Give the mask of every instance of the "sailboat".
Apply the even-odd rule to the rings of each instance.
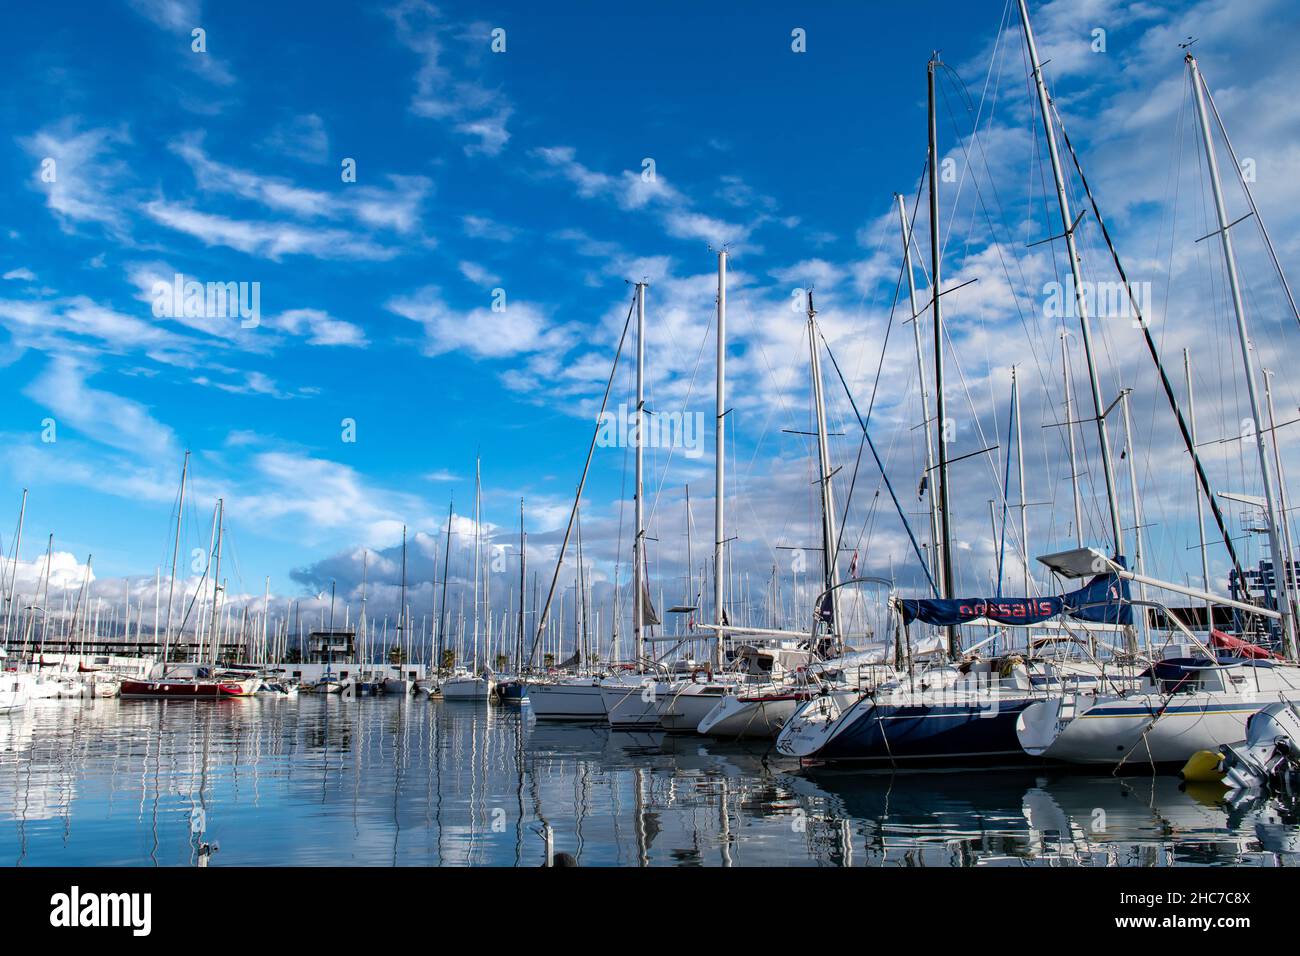
[[[529,702],[528,684],[522,676],[526,593],[526,535],[524,529],[524,499],[520,498],[520,535],[519,539],[520,555],[519,602],[514,676],[497,680],[496,693],[499,702],[505,704],[521,704]]]
[[[1151,664],[1134,693],[1089,696],[1069,695],[1028,708],[1018,721],[1018,739],[1028,753],[1050,759],[1089,764],[1183,764],[1199,751],[1215,751],[1244,737],[1249,719],[1268,704],[1300,702],[1300,674],[1293,607],[1293,573],[1289,547],[1283,550],[1282,539],[1289,536],[1283,508],[1279,508],[1266,443],[1263,410],[1257,388],[1255,361],[1238,276],[1236,258],[1225,204],[1207,101],[1214,104],[1191,49],[1185,55],[1213,200],[1251,410],[1252,435],[1258,454],[1267,535],[1275,573],[1273,606],[1258,606],[1167,585],[1158,585],[1208,602],[1212,647],[1200,641],[1174,616],[1167,614],[1186,640],[1166,647],[1163,658]],[[1228,606],[1243,615],[1267,618],[1279,632],[1289,660],[1233,636],[1213,631],[1212,606]],[[1078,564],[1075,556],[1056,556],[1060,564]],[[1279,484],[1283,480],[1280,457],[1274,457]]]
[[[33,681],[32,675],[23,672],[6,670],[0,671],[0,714],[8,713],[23,709],[30,698],[30,692]],[[6,660],[6,652],[0,648],[0,666]]]
[[[156,678],[122,680],[119,693],[122,698],[217,699],[254,696],[261,682],[260,678],[249,672],[225,673],[214,664],[195,663],[170,664],[168,658],[171,634],[170,626],[172,593],[169,588],[168,603],[168,627],[160,676]],[[217,653],[217,636],[220,619],[220,572],[223,534],[224,500],[218,497],[213,518],[214,541],[208,555],[215,558],[210,625],[212,636],[212,651],[214,658]],[[174,587],[176,552],[179,548],[180,523],[182,518],[189,454],[187,450],[184,458],[177,516],[176,543],[173,550],[172,587]]]
[[[634,461],[633,609],[632,619],[635,660],[630,669],[600,680],[600,692],[609,725],[614,730],[657,729],[659,724],[657,691],[655,678],[647,676],[644,628],[659,623],[650,599],[645,577],[644,489],[643,485],[645,417],[644,367],[645,343],[645,299],[647,282],[636,282],[636,415]]]
[[[398,662],[389,666],[397,673],[385,677],[382,682],[382,689],[385,694],[403,697],[410,696],[414,689],[414,681],[405,676],[404,671],[409,640],[409,613],[406,602],[406,583],[407,551],[406,528],[404,524],[402,531],[402,552],[400,604],[397,627],[397,647]]]
[[[492,697],[495,687],[495,680],[490,670],[485,666],[479,669],[479,586],[482,567],[481,558],[481,488],[480,465],[476,459],[475,506],[474,514],[475,530],[474,556],[473,661],[473,669],[458,668],[441,683],[442,698],[447,701],[486,702]]]
[[[1052,597],[985,595],[958,596],[955,592],[952,554],[947,442],[938,441],[937,498],[932,504],[932,533],[936,535],[934,570],[925,569],[935,597],[915,600],[894,599],[904,628],[915,620],[947,632],[947,658],[919,668],[909,649],[906,672],[899,680],[868,693],[819,695],[799,707],[777,736],[776,751],[788,757],[898,766],[928,763],[945,765],[1025,759],[1015,732],[1018,713],[1046,695],[1081,680],[1094,690],[1108,675],[1091,661],[1064,670],[1052,661],[1035,660],[1027,652],[981,660],[961,651],[959,626],[977,623],[1009,636],[1017,629],[1055,627],[1068,636],[1084,625],[1126,630],[1132,624],[1126,579],[1115,573],[1098,574],[1078,592]],[[931,295],[930,308],[933,321],[936,421],[946,422],[944,376],[939,187],[935,77],[939,62],[933,56],[927,66],[929,215]],[[1043,83],[1024,7],[1021,3],[1026,36],[1038,86],[1076,289],[1081,289],[1067,197],[1061,177]],[[1089,348],[1089,361],[1115,547],[1122,543],[1106,427]],[[1091,342],[1086,310],[1079,309],[1084,342]],[[1117,554],[1102,567],[1124,570],[1124,560]],[[911,248],[905,224],[905,251]]]

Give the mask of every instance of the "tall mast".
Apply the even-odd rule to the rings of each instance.
[[[643,509],[644,393],[645,295],[646,282],[636,282],[636,319],[637,323],[636,366],[635,448],[634,455],[634,508],[635,530],[633,557],[633,632],[637,672],[644,672],[643,597],[643,576],[642,565],[644,544]]]
[[[363,578],[360,602],[360,641],[358,642],[357,655],[359,667],[364,668],[368,661],[366,660],[368,631],[367,626],[367,600],[368,578],[368,549],[364,549],[363,554]]]
[[[23,488],[19,519],[13,552],[14,556],[10,571],[9,594],[8,592],[3,637],[3,647],[8,648],[10,630],[16,596],[16,579],[25,515],[25,510],[29,489]]]
[[[727,251],[723,248],[718,254],[717,324],[715,426],[715,539],[713,560],[714,578],[714,622],[717,627],[714,651],[714,667],[721,670],[724,660],[724,579],[723,570],[725,539],[725,456],[726,440],[725,417],[727,413],[726,400],[726,289]],[[689,501],[688,497],[688,523],[689,519]]]
[[[926,386],[926,377],[916,297],[916,291],[911,258],[911,231],[902,194],[895,194],[904,246],[904,264],[907,282],[917,368],[925,444],[925,468],[926,492],[930,530],[930,566],[932,579],[937,582],[943,580],[938,551],[940,539],[938,510],[931,484],[934,462],[934,448],[932,424],[929,411],[929,397]]]
[[[941,255],[939,225],[937,131],[935,72],[938,61],[933,55],[927,66],[928,117],[929,228],[931,251],[931,301],[933,324],[936,403],[936,418],[939,428],[938,453],[938,472],[940,531],[939,549],[941,578],[937,583],[942,596],[947,599],[952,598],[953,586],[951,547],[951,517],[949,503],[946,408],[944,386],[943,326],[941,304]],[[956,626],[948,626],[948,649],[950,656],[955,657],[960,650],[960,637]]]
[[[439,674],[443,667],[443,659],[445,651],[445,635],[447,584],[449,577],[449,553],[454,504],[454,500],[449,503],[449,508],[446,529],[443,568],[443,580],[439,614],[438,633],[438,658],[436,664]]]
[[[261,631],[260,646],[258,652],[259,657],[263,659],[267,658],[267,628],[269,613],[269,576],[265,577],[264,596],[264,602],[261,626]]]
[[[1207,159],[1220,239],[1227,271],[1251,409],[1267,514],[1269,546],[1274,568],[1275,589],[1279,575],[1285,575],[1286,566],[1279,536],[1280,522],[1266,444],[1254,360],[1237,272],[1235,254],[1229,230],[1231,223],[1227,216],[1211,129],[1206,111],[1204,83],[1193,55],[1188,51],[1186,59],[1191,75],[1198,117]],[[1282,630],[1288,657],[1295,661],[1297,650],[1290,587],[1282,587],[1276,591],[1277,609],[1282,616]]]
[[[1198,534],[1202,572],[1202,589],[1208,593],[1211,589],[1207,547],[1205,536],[1202,490],[1198,479],[1195,485]],[[1194,449],[1196,442],[1196,425],[1194,396],[1189,351],[1184,347],[1183,359],[1188,401],[1188,420],[1191,442]],[[1214,603],[1207,600],[1207,632],[1214,628]]]
[[[172,635],[172,625],[173,597],[182,520],[188,466],[189,450],[185,451],[183,461],[183,465],[178,502],[177,519],[169,585],[168,605],[166,619],[166,632],[163,653],[163,664],[165,669],[168,662],[170,644]]]
[[[1029,545],[1027,531],[1027,512],[1021,414],[1016,366],[1011,367],[1012,381],[1012,399],[1016,424],[1016,440],[1019,502],[1020,534],[1023,564],[1023,594],[1027,596],[1031,593],[1031,576],[1029,562]]]
[[[838,538],[836,529],[827,428],[816,324],[812,289],[807,291],[807,313],[812,381],[818,443],[819,481],[821,488],[822,533],[823,545],[823,586],[830,611],[829,630],[835,637],[837,648],[842,650],[843,636],[838,609],[838,567],[837,556]],[[815,611],[822,620],[823,606],[820,602]]]
[[[1287,594],[1291,593],[1295,578],[1293,566],[1294,552],[1289,514],[1287,485],[1280,454],[1280,446],[1272,394],[1271,381],[1274,373],[1267,369],[1262,369],[1265,387],[1265,395],[1274,460],[1278,478],[1278,487],[1282,540],[1285,550],[1285,561],[1280,573],[1276,571],[1274,577],[1276,582],[1280,576]]]
[[[526,540],[524,510],[524,500],[521,496],[520,505],[520,587],[518,621],[518,633],[515,666],[516,675],[522,672],[522,655],[524,639],[526,593]]]
[[[223,539],[223,499],[218,498],[215,516],[216,542],[211,621],[211,629],[212,661],[216,663],[219,653],[219,623],[220,569]]]
[[[475,495],[474,506],[474,573],[472,614],[473,618],[472,633],[474,662],[477,667],[479,639],[479,591],[481,564],[481,531],[480,460],[476,455]]]
[[[1068,331],[1064,327],[1060,331],[1062,358],[1063,386],[1065,398],[1065,427],[1067,436],[1070,474],[1074,515],[1074,524],[1076,547],[1083,548],[1082,512],[1073,417],[1072,388],[1067,340]]]
[[[1130,401],[1131,389],[1125,388],[1121,393],[1125,449],[1127,457],[1134,523],[1134,567],[1139,575],[1145,575],[1143,532],[1143,521],[1141,505],[1141,498],[1137,482],[1136,459],[1132,436],[1130,412]],[[1143,639],[1149,655],[1150,649],[1147,608],[1143,605],[1139,610],[1139,618]],[[1147,598],[1147,585],[1143,582],[1139,582],[1139,598],[1144,602]]]
[[[1091,327],[1074,232],[1075,222],[1072,216],[1057,146],[1055,131],[1051,118],[1050,103],[1025,1],[1018,0],[1020,13],[1046,137],[1070,268],[1073,288],[1089,376],[1093,413],[1097,426],[1115,554],[1123,554],[1123,540],[1115,477],[1106,420],[1103,410],[1100,382],[1094,357]]]
[[[406,630],[409,623],[407,616],[406,587],[407,571],[407,543],[406,526],[402,525],[402,534],[401,589],[400,591],[401,601],[397,625],[398,635],[397,643],[399,651],[399,655],[403,668],[408,662],[406,656],[406,644],[410,641]],[[399,677],[403,669],[399,668]]]

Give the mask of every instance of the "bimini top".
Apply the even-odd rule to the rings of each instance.
[[[898,599],[905,626],[915,620],[937,626],[992,623],[1008,626],[1034,626],[1064,615],[1079,621],[1116,625],[1131,625],[1132,619],[1128,581],[1110,573],[1095,577],[1083,588],[1057,596],[1027,597],[981,597],[946,599]]]

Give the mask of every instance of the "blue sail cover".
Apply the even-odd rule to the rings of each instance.
[[[904,599],[900,601],[904,625],[910,624],[914,620],[937,626],[957,625],[978,620],[986,620],[1006,625],[1025,626],[1040,624],[1063,614],[1080,621],[1118,625],[1130,625],[1132,620],[1128,581],[1110,574],[1096,576],[1083,588],[1055,597],[1008,597],[941,599]]]

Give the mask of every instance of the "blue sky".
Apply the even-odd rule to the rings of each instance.
[[[987,500],[999,494],[1011,362],[1022,363],[1030,501],[1032,553],[1068,543],[1068,493],[1058,433],[1060,358],[1052,321],[1041,318],[1042,284],[1065,267],[1058,251],[1025,244],[1061,231],[1043,202],[1040,135],[1026,90],[1017,21],[1002,3],[742,5],[703,12],[690,3],[615,12],[607,4],[525,5],[200,4],[199,0],[132,0],[13,9],[0,45],[14,77],[0,100],[5,227],[0,246],[0,355],[6,382],[0,474],[15,515],[21,487],[31,488],[23,560],[36,561],[51,530],[71,581],[89,552],[102,593],[152,594],[154,568],[166,564],[182,450],[193,451],[185,545],[205,548],[213,499],[226,497],[230,591],[300,596],[339,580],[354,589],[362,548],[380,552],[376,576],[392,584],[402,523],[418,542],[411,577],[426,580],[450,496],[469,514],[475,454],[483,458],[485,527],[512,543],[523,496],[539,569],[553,554],[635,278],[649,278],[651,406],[712,417],[713,246],[730,244],[736,558],[756,594],[786,545],[811,544],[814,510],[807,440],[780,430],[808,428],[807,346],[792,290],[815,285],[825,331],[920,529],[918,415],[910,327],[890,321],[901,255],[891,194],[915,196],[925,154],[925,60],[937,48],[966,85],[982,124],[976,140],[956,82],[945,75],[940,139],[960,174],[943,198],[946,284],[980,278],[949,304],[954,350],[959,453],[997,442],[1000,451],[954,480],[967,588],[987,586],[991,551]],[[1238,151],[1258,161],[1257,197],[1286,263],[1296,250],[1300,120],[1277,52],[1300,31],[1284,3],[1056,3],[1032,5],[1051,84],[1131,271],[1153,284],[1158,336],[1181,382],[1180,348],[1194,349],[1204,433],[1236,432],[1244,399],[1209,242],[1197,244],[1205,209],[1178,41],[1191,33]],[[1186,465],[1132,329],[1102,330],[1107,395],[1132,386],[1150,550],[1170,578],[1196,573]],[[654,562],[665,592],[683,591],[683,484],[692,483],[697,563],[711,537],[711,447],[700,457],[649,455]],[[867,567],[919,581],[897,518],[876,495],[880,475],[864,463],[845,531]],[[260,283],[260,323],[154,315],[152,286],[179,273],[205,281]],[[583,508],[595,578],[607,582],[628,539],[622,453],[599,454]],[[1291,326],[1256,240],[1242,239],[1263,364],[1280,367]],[[859,443],[848,404],[829,381],[839,464],[850,474]],[[1225,446],[1212,467],[1234,490],[1252,490],[1251,462]],[[1106,534],[1094,463],[1085,487],[1090,536]],[[1096,230],[1082,238],[1098,279],[1110,277]],[[1279,418],[1296,405],[1295,387],[1279,381]],[[791,50],[793,29],[806,30],[806,53]],[[44,419],[54,419],[58,441],[41,441]]]

